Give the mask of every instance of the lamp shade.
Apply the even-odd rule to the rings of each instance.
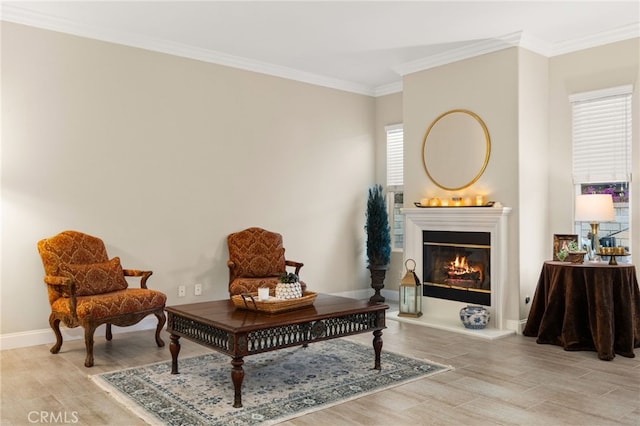
[[[602,222],[613,221],[615,218],[612,196],[609,194],[586,194],[582,195],[577,195],[575,209],[575,221],[594,222]]]

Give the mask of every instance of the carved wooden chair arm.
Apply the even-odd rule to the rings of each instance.
[[[285,264],[286,266],[290,266],[295,268],[295,274],[298,275],[300,270],[304,265],[303,263],[290,260],[285,260]]]
[[[62,294],[66,291],[65,297],[75,297],[76,289],[76,285],[75,281],[71,278],[62,276],[56,276],[46,275],[44,279],[45,284],[52,287],[58,293]]]
[[[58,294],[63,297],[69,298],[69,308],[73,318],[77,320],[76,305],[77,307],[76,284],[74,279],[67,277],[46,275],[44,279],[45,284]]]
[[[141,288],[146,289],[147,289],[146,280],[154,273],[151,271],[147,271],[131,269],[123,269],[123,272],[125,276],[136,277],[141,277],[140,286]]]

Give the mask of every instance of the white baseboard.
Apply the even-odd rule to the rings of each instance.
[[[381,295],[386,298],[384,300],[389,301],[397,303],[399,300],[399,290],[387,290],[383,289],[382,291],[381,289]]]
[[[357,299],[362,300],[369,299],[374,293],[374,289],[368,288],[370,289],[365,289],[350,291],[335,293],[329,293],[333,295]],[[381,294],[385,299],[390,301],[397,302],[399,298],[399,292],[397,291],[381,289]]]
[[[47,344],[51,344],[55,343],[55,336],[52,329],[48,328],[46,329],[34,330],[23,332],[0,334],[0,350],[5,350]],[[112,326],[112,333],[117,334],[150,329],[155,330],[157,323],[157,318],[154,316],[148,316],[138,323],[129,327],[122,327]],[[84,339],[84,329],[80,327],[70,329],[61,325],[61,332],[63,337],[63,341]],[[105,334],[105,324],[96,329],[95,335]]]
[[[525,319],[521,320],[508,320],[506,321],[506,325],[507,329],[514,330],[517,334],[522,335],[523,330],[525,327],[527,321],[528,320]]]

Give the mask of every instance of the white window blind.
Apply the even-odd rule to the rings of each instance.
[[[632,85],[627,85],[613,88],[571,95],[569,99],[572,104],[573,130],[573,175],[574,183],[622,182],[631,180],[631,107]]]
[[[403,124],[398,124],[396,125],[385,126],[387,141],[387,187],[402,186],[403,184]]]

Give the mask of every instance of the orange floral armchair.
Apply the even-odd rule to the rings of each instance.
[[[146,282],[153,271],[123,269],[117,256],[109,260],[103,241],[92,236],[75,231],[64,231],[56,236],[38,241],[37,247],[43,263],[45,274],[44,281],[47,287],[51,312],[49,321],[56,337],[56,342],[50,351],[55,354],[59,352],[63,342],[60,326],[61,321],[68,327],[73,328],[80,326],[84,328],[86,352],[85,366],[90,367],[94,365],[93,350],[95,328],[106,323],[106,340],[112,340],[111,325],[124,326],[134,325],[152,313],[158,320],[155,336],[156,344],[160,347],[164,346],[164,342],[160,337],[160,333],[166,321],[164,311],[166,295],[158,291],[147,289]],[[140,277],[140,288],[129,288],[125,276]]]
[[[253,227],[239,232],[230,234],[227,239],[229,254],[227,265],[229,269],[229,292],[231,296],[246,293],[257,293],[257,289],[261,287],[270,287],[272,296],[280,274],[286,271],[287,266],[295,268],[294,273],[298,276],[303,263],[293,261],[285,259],[285,251],[281,234],[270,232],[261,228]],[[303,290],[307,287],[301,282]]]

